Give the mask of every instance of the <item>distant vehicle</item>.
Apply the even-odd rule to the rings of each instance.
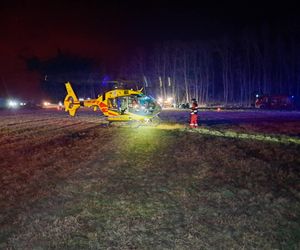
[[[115,87],[115,89],[102,93],[104,94],[98,95],[98,99],[92,99],[82,100],[78,98],[72,88],[69,82],[65,84],[67,92],[64,102],[65,111],[69,112],[70,116],[74,116],[76,112],[79,107],[87,107],[91,108],[95,111],[100,110],[109,122],[118,121],[131,121],[150,122],[159,114],[161,110],[160,106],[156,100],[151,97],[144,94],[142,90],[122,89]]]
[[[295,98],[294,96],[282,95],[264,95],[257,98],[255,102],[255,108],[264,109],[295,109],[296,107],[295,102]]]
[[[189,109],[190,108],[190,104],[188,103],[181,103],[183,104],[179,104],[178,107],[182,109]]]
[[[23,104],[19,107],[22,109],[40,109],[43,107],[34,101],[28,101],[20,104]]]
[[[45,109],[52,109],[63,110],[64,108],[62,102],[56,103],[52,103],[45,101],[42,103],[42,108]]]
[[[176,107],[176,104],[174,104],[173,99],[172,97],[168,97],[164,99],[160,97],[159,99],[158,97],[158,102],[161,106],[163,108],[172,108]]]

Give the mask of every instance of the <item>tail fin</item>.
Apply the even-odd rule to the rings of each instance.
[[[68,112],[71,116],[75,116],[75,114],[77,110],[80,106],[80,102],[77,97],[71,86],[70,82],[68,82],[64,85],[66,86],[67,94],[64,100],[65,111]]]

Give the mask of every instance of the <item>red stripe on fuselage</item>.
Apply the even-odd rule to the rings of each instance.
[[[101,111],[103,112],[107,112],[108,110],[108,108],[106,104],[102,102],[101,101],[98,105]]]

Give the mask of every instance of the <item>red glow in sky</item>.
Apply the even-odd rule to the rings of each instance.
[[[251,1],[222,1],[208,5],[201,2],[196,5],[186,2],[176,3],[176,1],[101,1],[93,0],[85,1],[81,0],[71,1],[3,0],[0,5],[0,96],[18,95],[24,97],[35,97],[41,94],[39,81],[41,76],[36,73],[28,71],[25,64],[24,58],[35,57],[45,60],[55,56],[58,50],[80,56],[92,58],[96,61],[103,62],[107,65],[115,65],[124,54],[129,54],[132,49],[141,45],[146,46],[157,41],[183,39],[210,39],[222,36],[225,31],[234,34],[236,28],[241,30],[245,26],[254,25],[258,23],[268,21],[282,23],[283,18],[292,16],[291,9],[295,15],[296,8],[289,6],[283,14],[284,6],[278,5],[274,11],[276,3],[269,4],[260,2],[256,4]]]
[[[0,16],[1,16],[0,29],[2,34],[0,39],[1,43],[0,51],[1,55],[0,66],[0,96],[20,95],[26,97],[34,97],[42,92],[39,86],[39,75],[27,70],[25,65],[24,58],[35,56],[41,59],[45,59],[53,57],[57,54],[58,49],[76,55],[94,58],[100,60],[105,57],[107,61],[114,60],[126,45],[126,42],[122,43],[121,39],[116,35],[119,28],[119,22],[117,13],[114,13],[113,9],[105,9],[105,13],[98,8],[97,11],[90,6],[84,8],[84,6],[76,6],[76,2],[71,5],[66,3],[60,4],[48,4],[32,1],[22,1],[15,4],[10,4],[1,9]],[[116,18],[107,18],[111,15]]]

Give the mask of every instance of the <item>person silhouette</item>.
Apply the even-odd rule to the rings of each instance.
[[[193,128],[197,128],[198,126],[198,104],[196,100],[197,99],[192,99],[192,103],[190,117],[190,127]]]

